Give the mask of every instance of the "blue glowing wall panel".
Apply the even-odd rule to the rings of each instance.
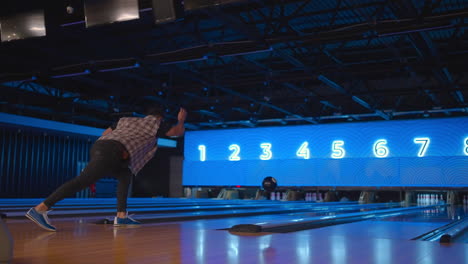
[[[260,128],[187,132],[185,139],[185,154],[183,184],[203,186],[228,185],[258,186],[264,177],[272,176],[278,179],[280,185],[293,186],[433,186],[468,187],[468,118],[438,119],[376,122]]]

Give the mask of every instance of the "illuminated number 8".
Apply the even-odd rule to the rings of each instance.
[[[464,147],[464,151],[465,155],[468,155],[468,138],[465,138],[464,142],[465,146]]]

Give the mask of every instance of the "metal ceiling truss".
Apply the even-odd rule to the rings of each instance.
[[[257,0],[232,5],[213,7],[187,13],[185,18],[172,23],[153,26],[149,8],[140,11],[141,20],[87,29],[80,25],[53,28],[47,38],[13,42],[0,45],[0,54],[6,63],[0,66],[0,79],[7,94],[1,93],[3,111],[34,115],[42,111],[44,116],[67,121],[104,127],[121,112],[142,114],[144,104],[158,104],[167,106],[169,118],[176,118],[177,108],[182,105],[188,108],[191,114],[187,125],[192,129],[239,127],[294,124],[312,124],[358,120],[384,120],[433,116],[466,115],[468,43],[467,37],[468,5],[450,0],[427,1],[417,6],[411,1],[397,0],[365,1]],[[36,93],[44,102],[32,100]],[[142,1],[142,7],[148,6],[150,1]]]

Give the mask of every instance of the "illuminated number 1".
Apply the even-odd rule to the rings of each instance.
[[[296,153],[297,156],[305,159],[309,159],[310,157],[310,151],[308,147],[308,142],[306,141],[302,143],[302,144]]]
[[[236,144],[233,144],[229,146],[229,150],[233,151],[231,155],[229,156],[229,160],[234,161],[238,161],[242,159],[238,156],[240,152],[240,146]]]
[[[198,149],[200,152],[200,161],[205,161],[206,159],[206,146],[204,145],[200,145],[199,144]]]
[[[464,150],[465,155],[468,155],[468,138],[465,138],[464,143],[465,143]]]
[[[337,159],[343,158],[345,155],[345,151],[343,147],[342,146],[344,145],[344,141],[340,140],[334,140],[332,144],[332,149],[333,153],[332,153],[331,157]]]
[[[259,145],[261,147],[263,151],[262,153],[263,153],[260,157],[261,160],[270,160],[272,158],[272,154],[271,149],[272,145],[269,143],[263,143]]]
[[[414,138],[414,143],[421,144],[421,147],[418,154],[418,157],[424,157],[427,149],[430,143],[430,139],[428,138]]]
[[[386,145],[387,144],[387,140],[383,139],[380,139],[375,142],[373,147],[374,155],[379,158],[383,158],[388,156],[389,152],[389,150]]]

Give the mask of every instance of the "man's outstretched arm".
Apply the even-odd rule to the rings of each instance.
[[[184,123],[187,116],[187,112],[184,108],[180,108],[180,110],[178,114],[178,123],[169,130],[166,134],[166,136],[171,137],[179,137],[184,135],[185,131]]]

